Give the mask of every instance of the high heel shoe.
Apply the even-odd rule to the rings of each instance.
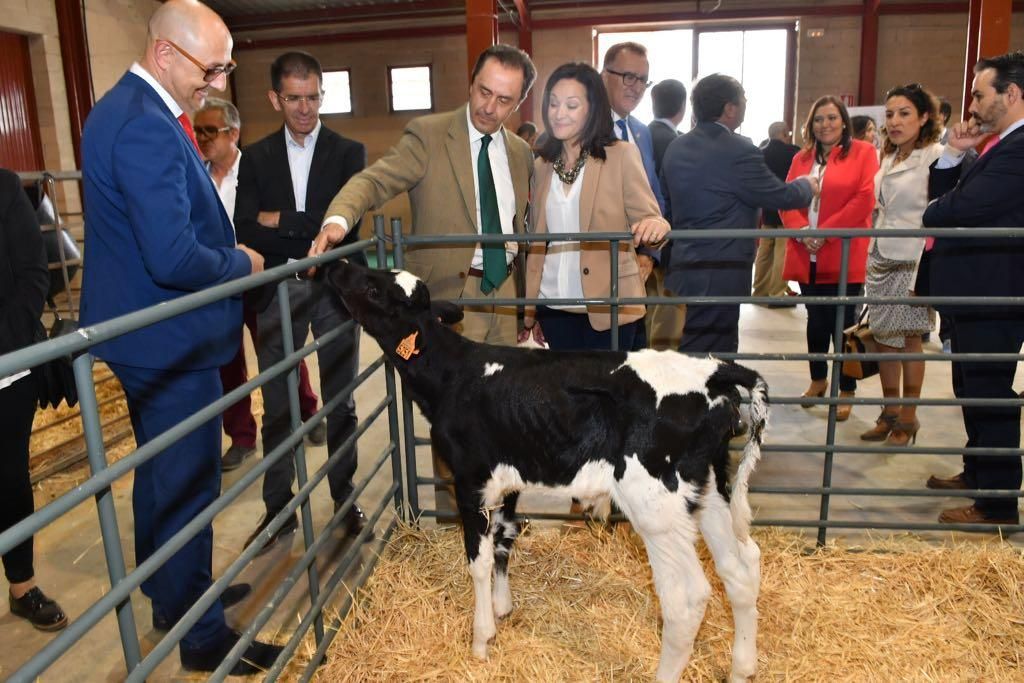
[[[920,428],[920,422],[915,418],[913,422],[907,423],[897,421],[894,427],[885,442],[886,446],[902,447],[911,444],[916,444],[916,437]]]
[[[812,380],[810,385],[806,391],[800,396],[804,398],[823,397],[828,387],[827,379],[822,379],[820,380]],[[811,403],[802,403],[800,407],[807,409],[814,407],[815,404]]]
[[[842,422],[848,420],[851,415],[853,406],[854,405],[848,403],[837,405],[836,414],[836,422]],[[840,391],[839,396],[842,398],[851,398],[855,396],[855,391]]]
[[[874,427],[860,435],[860,439],[865,441],[874,442],[885,441],[886,439],[896,426],[898,421],[898,413],[887,413],[883,411],[877,419]]]

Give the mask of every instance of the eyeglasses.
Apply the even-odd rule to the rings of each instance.
[[[193,128],[197,137],[214,138],[220,133],[225,133],[233,129],[228,126],[218,128],[213,126],[198,126]]]
[[[217,65],[212,67],[208,67],[182,48],[169,39],[163,39],[165,41],[205,73],[203,76],[205,82],[210,83],[218,78],[222,74],[226,76],[231,74],[237,67],[237,63],[233,60],[229,60],[228,64],[224,65]]]
[[[309,95],[283,95],[279,93],[275,93],[279,101],[287,105],[297,105],[303,101],[312,106],[318,106],[322,100],[324,93]]]
[[[638,84],[645,89],[653,85],[653,81],[647,81],[648,74],[638,74],[631,72],[620,72],[605,68],[607,72],[621,77],[625,86],[632,87]]]

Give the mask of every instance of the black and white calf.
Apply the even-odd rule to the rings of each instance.
[[[756,372],[733,363],[687,357],[674,352],[555,352],[491,346],[468,341],[441,323],[455,323],[462,314],[452,303],[431,304],[426,286],[409,272],[378,271],[340,262],[331,269],[329,280],[355,318],[391,358],[431,426],[432,441],[453,472],[475,596],[472,654],[485,659],[498,620],[513,609],[508,579],[508,558],[518,529],[513,519],[519,492],[534,486],[560,490],[602,510],[614,500],[646,545],[663,616],[662,650],[657,675],[659,681],[677,681],[686,665],[711,592],[694,547],[698,528],[705,538],[732,606],[736,626],[731,679],[738,682],[754,675],[756,667],[757,600],[760,582],[759,549],[749,535],[748,479],[757,462],[768,410],[767,386]],[[738,386],[750,391],[750,434],[730,493],[727,487],[728,443],[736,420]]]

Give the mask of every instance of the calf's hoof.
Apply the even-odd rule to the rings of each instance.
[[[492,636],[485,641],[473,643],[472,652],[475,658],[481,661],[486,661],[488,658],[489,645],[493,643],[496,637]]]

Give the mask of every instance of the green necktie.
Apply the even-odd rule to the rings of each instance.
[[[501,234],[502,231],[493,176],[488,153],[488,146],[492,139],[491,135],[484,135],[481,140],[481,148],[477,165],[478,184],[481,212],[481,234]],[[507,276],[506,253],[503,243],[483,245],[483,276],[481,284],[481,291],[486,294],[498,288]]]

